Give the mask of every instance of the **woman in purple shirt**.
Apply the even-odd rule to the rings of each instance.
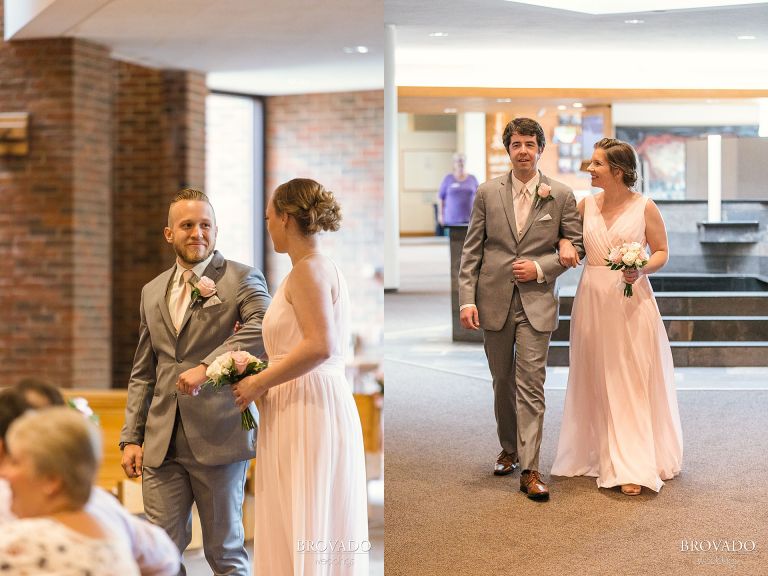
[[[465,156],[459,152],[453,155],[453,172],[444,178],[441,184],[439,192],[440,205],[439,216],[441,226],[459,225],[468,223],[478,183],[477,179],[472,175],[465,172]]]

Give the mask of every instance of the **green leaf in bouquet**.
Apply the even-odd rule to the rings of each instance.
[[[247,365],[246,370],[247,375],[251,375],[260,373],[262,371],[267,368],[267,363],[260,360],[255,360],[257,361],[252,362]]]

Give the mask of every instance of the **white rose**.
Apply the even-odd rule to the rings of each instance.
[[[625,265],[630,266],[637,260],[638,254],[637,252],[633,251],[628,251],[622,256],[622,260]]]
[[[76,397],[71,399],[71,406],[84,415],[89,417],[93,416],[94,412],[90,407],[87,399],[80,397]]]
[[[214,379],[216,372],[216,363],[214,360],[206,369],[206,377],[209,379]]]
[[[619,264],[621,261],[621,254],[619,248],[615,247],[614,246],[609,253],[608,258],[609,261],[615,264]]]
[[[629,244],[629,249],[633,251],[639,252],[642,248],[641,244],[637,242],[633,242]]]
[[[221,376],[222,372],[222,365],[219,357],[210,364],[206,370],[206,375],[209,379],[216,380]]]

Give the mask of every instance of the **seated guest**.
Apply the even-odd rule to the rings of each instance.
[[[21,394],[11,388],[0,389],[0,469],[1,471],[5,453],[4,449],[7,430],[11,423],[24,413],[28,409],[28,405]],[[0,477],[0,526],[6,522],[16,518],[10,511],[11,493],[7,482]]]
[[[0,556],[4,561],[2,574],[22,574],[28,565],[35,566],[34,574],[84,574],[86,570],[100,574],[141,574],[145,576],[176,576],[180,567],[178,550],[162,530],[131,515],[107,491],[94,487],[83,510],[81,502],[96,473],[100,450],[99,433],[77,412],[64,408],[55,408],[20,417],[30,407],[17,389],[0,390],[0,521],[4,535],[0,548]],[[50,530],[52,536],[43,542],[37,539]],[[23,520],[11,521],[15,515]],[[18,427],[12,423],[18,419]]]
[[[16,384],[16,389],[22,393],[27,403],[30,407],[37,408],[64,405],[65,401],[64,397],[57,387],[44,381],[33,378],[24,378]]]

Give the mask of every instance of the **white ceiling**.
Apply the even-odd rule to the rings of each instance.
[[[115,57],[154,67],[190,69],[208,73],[209,87],[265,95],[373,89],[383,88],[383,63],[384,41],[382,0],[183,0],[5,0],[6,25],[18,13],[24,23],[13,35],[14,39],[53,37],[79,37],[111,47]],[[368,54],[345,53],[344,47],[367,46]]]
[[[665,11],[706,7],[754,4],[760,4],[761,0],[587,0],[519,0],[519,3],[529,4],[593,14],[613,14],[637,12]]]
[[[661,88],[768,89],[768,2],[748,5],[596,15],[500,0],[385,0],[385,22],[396,28],[396,83],[401,86],[462,86],[564,88]],[[624,20],[643,19],[644,24],[626,24]],[[740,35],[754,35],[756,40],[737,40]],[[430,33],[448,34],[441,37],[430,37]]]

